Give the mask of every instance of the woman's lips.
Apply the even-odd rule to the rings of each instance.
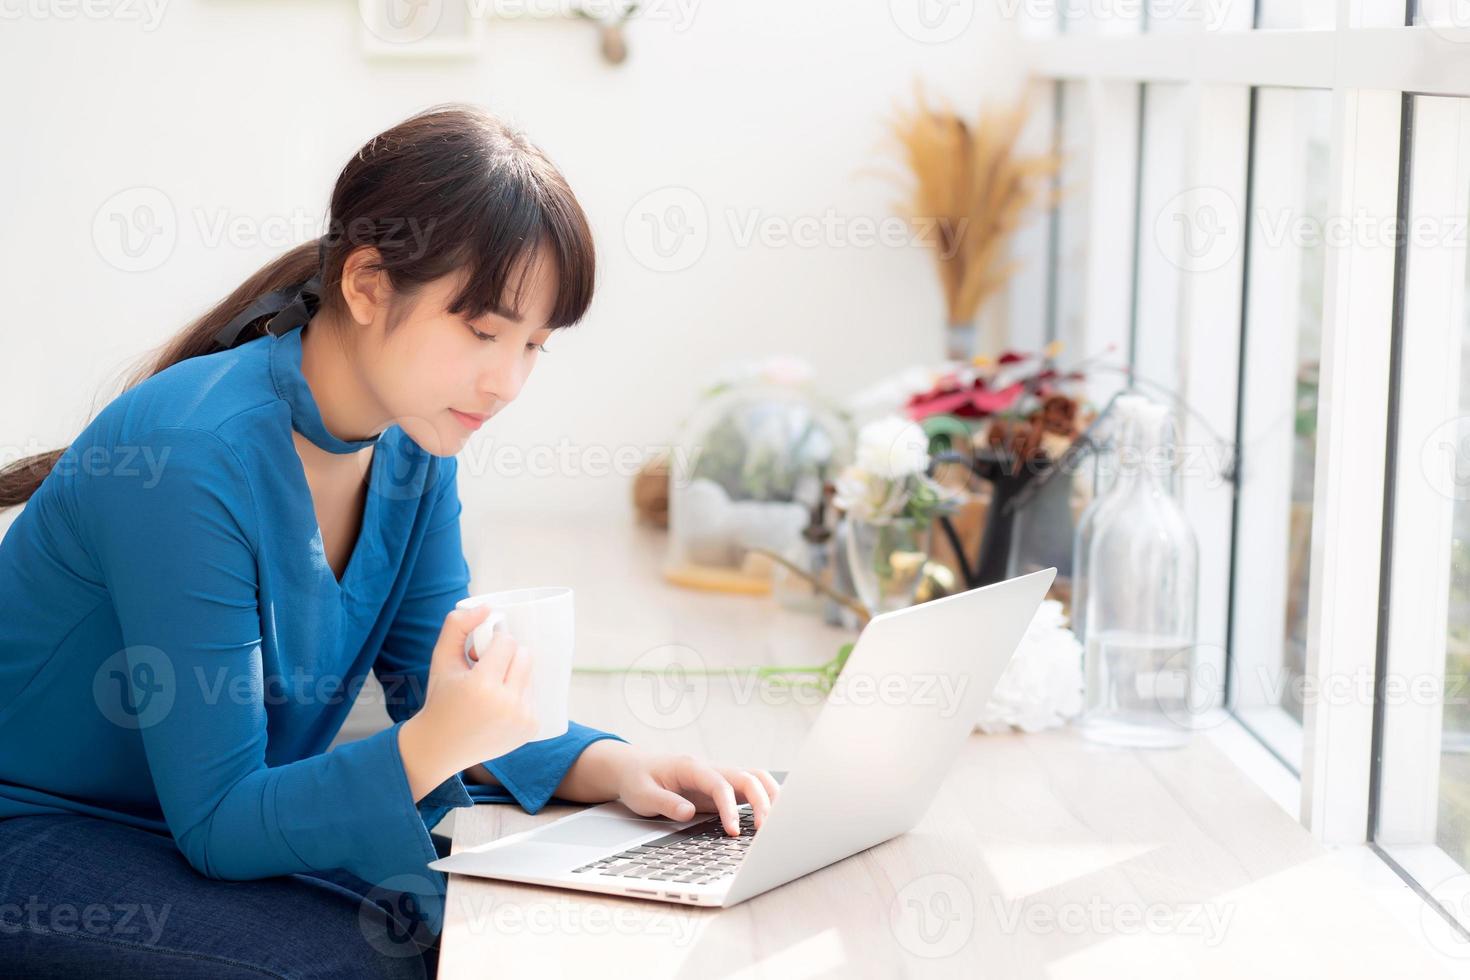
[[[462,424],[471,431],[475,431],[487,420],[488,416],[473,415],[456,410],[450,409],[451,414]]]

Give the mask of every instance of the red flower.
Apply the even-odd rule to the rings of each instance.
[[[963,418],[979,418],[1005,411],[1013,406],[1023,393],[1024,383],[1016,382],[1001,390],[993,390],[987,387],[982,379],[977,379],[970,388],[941,388],[912,396],[906,406],[906,413],[909,419],[916,422],[935,415],[948,414]]]

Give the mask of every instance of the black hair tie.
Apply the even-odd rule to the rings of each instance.
[[[283,287],[258,297],[241,313],[215,334],[215,341],[220,350],[228,350],[234,347],[247,327],[263,316],[272,315],[263,327],[266,332],[278,336],[306,323],[320,306],[322,291],[321,277],[319,272],[302,284]]]

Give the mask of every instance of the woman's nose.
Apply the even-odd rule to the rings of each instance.
[[[525,359],[497,358],[481,375],[479,386],[480,391],[491,396],[501,405],[507,404],[515,399],[524,384],[526,375],[524,364],[518,362]]]

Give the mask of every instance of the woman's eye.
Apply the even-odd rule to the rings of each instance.
[[[477,329],[470,323],[466,320],[466,325],[477,340],[484,341],[494,341],[498,338],[494,335],[484,333]],[[526,344],[527,350],[534,350],[544,353],[549,353],[544,344],[531,342]]]

